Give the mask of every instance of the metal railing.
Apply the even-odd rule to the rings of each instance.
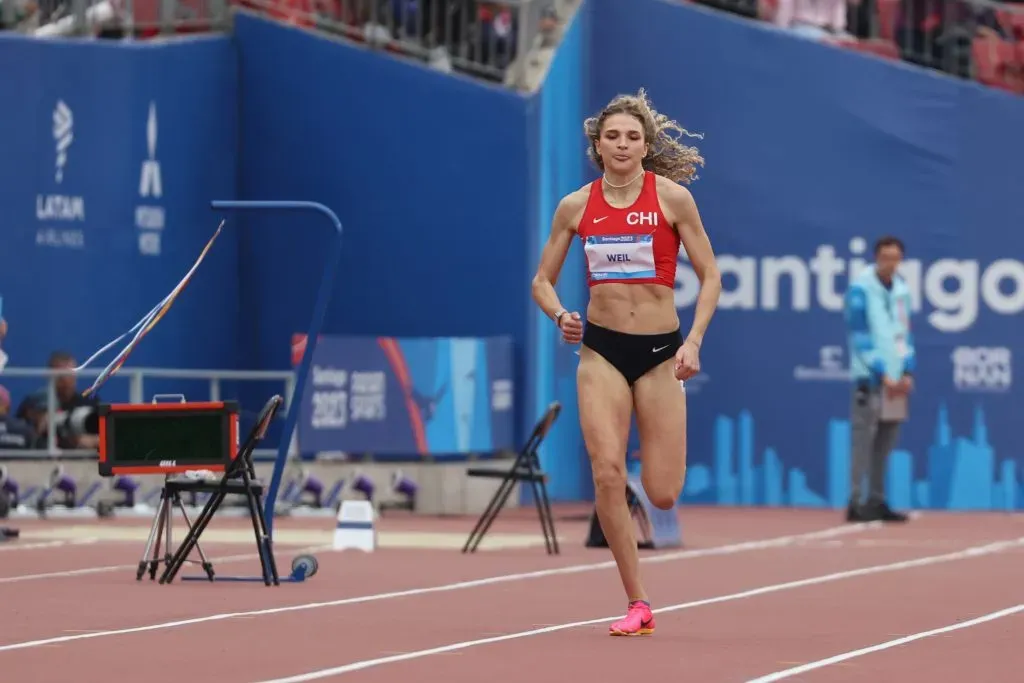
[[[113,39],[190,32],[227,30],[231,7],[242,8],[282,22],[345,37],[377,49],[416,59],[444,72],[456,71],[515,87],[526,79],[522,69],[513,69],[519,59],[537,48],[554,45],[560,25],[576,2],[563,0],[95,0],[0,0],[0,17],[5,25],[41,36],[97,35]]]
[[[503,0],[499,2],[476,0],[239,0],[237,5],[286,22],[319,30],[365,44],[370,47],[416,59],[444,72],[460,72],[517,87],[521,81],[513,67],[519,57],[554,40],[559,20],[559,7],[564,3],[554,0]]]
[[[232,0],[0,0],[0,25],[10,29],[43,37],[56,36],[96,36],[113,39],[128,37],[144,38],[159,35],[219,31],[227,30],[229,23],[229,6]]]
[[[795,35],[907,62],[1024,95],[1024,6],[987,0],[794,0],[693,0],[701,4],[770,23]]]
[[[257,371],[201,370],[157,368],[140,368],[123,367],[103,388],[102,394],[108,392],[130,403],[143,403],[152,400],[152,395],[179,394],[190,400],[222,400],[224,383],[241,381],[279,383],[284,384],[284,403],[278,413],[277,420],[283,420],[293,399],[295,379],[294,373],[289,371]],[[57,379],[71,374],[77,377],[96,377],[102,369],[86,369],[76,372],[44,368],[24,368],[6,367],[0,374],[0,380],[12,394],[10,414],[14,415],[19,403],[8,380],[20,378],[46,378],[46,441],[43,447],[24,449],[0,449],[0,459],[36,460],[41,459],[93,459],[97,457],[96,451],[88,449],[61,449],[58,444],[57,428],[59,407],[56,384]],[[276,455],[276,449],[256,449],[254,459],[273,459]],[[159,390],[147,397],[147,380],[161,380]],[[127,391],[110,386],[115,380],[128,381]],[[289,457],[294,458],[297,453],[297,440],[293,434]],[[207,390],[200,396],[193,392],[204,383]],[[38,391],[38,386],[29,392]]]

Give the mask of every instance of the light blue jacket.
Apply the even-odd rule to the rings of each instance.
[[[845,295],[845,319],[848,331],[851,378],[854,382],[867,381],[877,387],[885,375],[896,381],[905,374],[912,374],[915,368],[916,353],[910,327],[911,296],[905,281],[898,275],[894,276],[891,287],[886,287],[878,277],[874,267],[866,267],[851,283]]]

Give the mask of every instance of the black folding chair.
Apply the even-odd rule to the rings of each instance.
[[[473,529],[463,548],[462,553],[474,552],[503,507],[517,482],[527,482],[532,487],[533,495],[540,519],[548,554],[559,554],[559,548],[546,487],[547,476],[541,469],[537,450],[560,413],[560,403],[556,401],[551,404],[536,425],[530,437],[515,459],[511,468],[507,470],[491,468],[470,468],[466,474],[471,477],[502,479],[499,487]]]
[[[256,479],[252,456],[256,446],[264,437],[269,426],[283,403],[283,397],[276,395],[268,400],[233,462],[219,481],[203,481],[182,477],[170,478],[165,482],[163,495],[174,498],[184,493],[207,493],[211,495],[181,544],[169,561],[159,581],[162,584],[171,583],[189,555],[198,544],[199,538],[209,524],[217,510],[229,494],[242,495],[246,497],[253,525],[265,585],[279,585],[279,577],[263,510],[264,487],[262,482]],[[214,580],[212,569],[207,570],[210,581]]]

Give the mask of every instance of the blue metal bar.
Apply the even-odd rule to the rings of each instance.
[[[329,219],[336,232],[335,249],[328,256],[307,337],[305,350],[297,372],[293,395],[290,399],[283,433],[281,438],[270,484],[265,501],[265,515],[268,534],[273,539],[274,510],[279,487],[287,459],[289,446],[297,421],[305,385],[325,315],[340,257],[343,230],[340,220],[332,210],[320,203],[304,201],[264,201],[215,200],[210,203],[214,210],[285,211],[316,211]]]

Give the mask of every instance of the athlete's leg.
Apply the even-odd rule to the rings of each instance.
[[[686,470],[686,399],[685,394],[674,374],[674,359],[670,359],[657,366],[634,382],[633,393],[640,445],[641,475],[644,488],[653,505],[661,509],[669,509],[676,503],[683,488]]]
[[[578,403],[581,429],[590,460],[595,488],[595,506],[602,530],[618,567],[623,586],[629,600],[647,600],[646,594],[639,578],[639,558],[632,520],[626,501],[626,475],[625,460],[632,407],[629,386],[621,374],[603,357],[584,345],[580,351],[580,361],[577,374]]]

